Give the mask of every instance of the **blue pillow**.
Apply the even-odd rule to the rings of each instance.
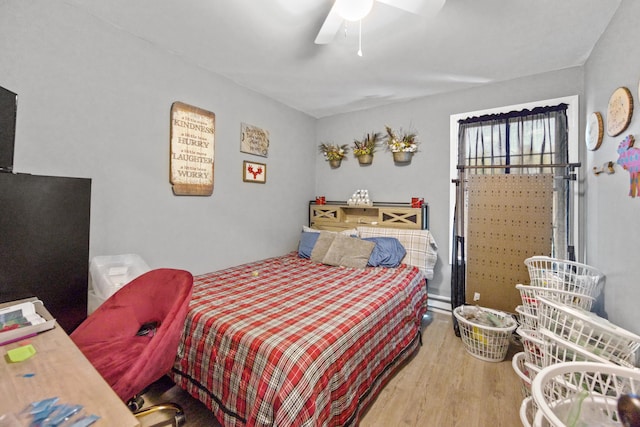
[[[377,267],[397,267],[406,254],[406,251],[404,247],[397,238],[389,237],[372,237],[370,238],[363,238],[363,240],[371,241],[376,244],[371,254],[368,262],[368,266]]]
[[[320,234],[316,232],[308,232],[302,231],[300,237],[298,251],[299,257],[309,259],[311,256],[312,251]]]

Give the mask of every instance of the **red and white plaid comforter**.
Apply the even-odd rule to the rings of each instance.
[[[196,277],[192,300],[172,377],[177,384],[208,406],[224,426],[340,426],[357,424],[359,413],[378,393],[395,367],[412,354],[418,343],[421,318],[426,308],[426,289],[423,275],[414,267],[353,269],[328,266],[298,257],[293,254],[243,265]]]

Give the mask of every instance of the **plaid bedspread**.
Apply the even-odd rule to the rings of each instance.
[[[408,357],[418,345],[421,318],[426,308],[426,293],[424,277],[416,267],[354,269],[328,266],[299,258],[293,253],[195,277],[193,296],[176,362],[171,375],[176,383],[210,408],[224,426],[333,426],[356,425],[360,411],[378,394],[395,367]]]

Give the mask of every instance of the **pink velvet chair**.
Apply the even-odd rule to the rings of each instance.
[[[193,276],[188,271],[171,269],[156,269],[143,274],[123,287],[108,299],[83,322],[70,336],[75,343],[110,385],[119,397],[133,409],[138,417],[155,411],[168,409],[175,411],[176,426],[184,422],[184,413],[178,405],[167,403],[144,409],[138,409],[144,404],[139,396],[147,387],[170,371],[175,359],[184,324],[193,286]]]

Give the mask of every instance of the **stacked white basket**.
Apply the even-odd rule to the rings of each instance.
[[[524,261],[528,269],[531,285],[535,286],[572,292],[577,295],[584,295],[596,298],[600,294],[601,281],[603,274],[596,268],[588,265],[572,261],[551,258],[544,256],[534,256]]]
[[[539,297],[538,325],[545,341],[545,349],[550,355],[545,354],[545,366],[557,363],[571,361],[588,361],[612,364],[633,368],[636,362],[636,353],[640,345],[640,337],[624,329],[593,313],[550,300],[544,297]],[[572,360],[569,356],[559,357],[554,348],[560,348],[568,354],[574,355]]]
[[[524,366],[531,382],[540,370],[553,360],[560,357],[568,356],[568,352],[563,352],[557,347],[549,345],[549,338],[540,327],[539,318],[539,302],[542,297],[565,305],[590,310],[600,290],[599,286],[602,275],[598,270],[583,264],[540,256],[525,259],[531,281],[529,285],[520,284],[516,285],[521,297],[522,304],[516,308],[520,322],[520,326],[516,331],[522,340],[524,351]],[[531,396],[525,396],[523,407],[527,406],[527,411],[521,410],[520,414],[523,425],[528,426],[532,424],[537,408]],[[522,373],[518,372],[519,376],[522,380]]]
[[[517,331],[523,341],[526,361],[539,369],[556,360],[550,357],[549,352],[555,351],[555,347],[551,348],[553,337],[545,333],[540,321],[540,300],[555,302],[562,306],[586,310],[590,310],[596,298],[600,292],[600,283],[603,276],[601,272],[595,268],[584,264],[541,256],[535,256],[524,260],[530,275],[530,285],[516,284],[522,300],[522,305],[516,308],[520,318],[520,326]]]
[[[535,386],[535,378],[548,367],[566,363],[596,363],[605,366],[622,366],[626,368],[633,368],[636,358],[636,352],[640,346],[640,337],[618,327],[589,311],[600,292],[602,273],[593,267],[575,262],[537,256],[525,260],[529,273],[531,282],[529,286],[519,284],[515,286],[520,292],[522,303],[516,310],[520,316],[521,325],[516,332],[522,337],[524,352],[524,366],[529,376],[529,384],[532,384],[532,396],[525,396],[520,413],[521,420],[524,426],[564,426],[555,420],[551,422],[538,409],[540,405],[549,405],[548,399],[543,402],[536,397]]]
[[[539,427],[562,427],[568,425],[583,426],[622,426],[617,410],[618,400],[623,394],[635,394],[640,393],[640,369],[635,369],[609,364],[594,362],[565,362],[551,365],[543,369],[534,379],[532,387],[532,396],[537,408],[532,425]]]

